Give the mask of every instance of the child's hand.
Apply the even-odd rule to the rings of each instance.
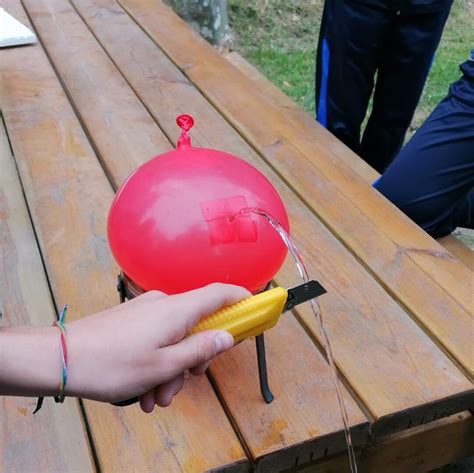
[[[233,337],[225,331],[214,330],[186,336],[192,327],[203,317],[251,295],[241,287],[219,284],[213,284],[204,288],[174,296],[168,296],[155,291],[149,292],[131,301],[94,315],[66,325],[68,357],[68,377],[65,390],[66,395],[86,398],[108,402],[114,402],[140,396],[140,405],[145,412],[151,412],[155,405],[168,406],[183,384],[185,372],[188,368],[193,375],[202,374],[215,356],[233,346]],[[0,395],[27,396],[50,396],[58,394],[58,387],[62,369],[59,330],[55,327],[0,327]]]
[[[246,290],[239,287],[221,284],[213,284],[203,288],[178,295],[170,296],[154,291],[145,294],[119,306],[66,325],[69,357],[68,380],[65,394],[103,401],[112,402],[139,396],[141,408],[146,412],[152,412],[154,405],[167,406],[183,386],[184,372],[188,369],[195,375],[204,373],[210,361],[218,354],[233,346],[233,337],[225,331],[215,330],[198,333],[185,338],[189,330],[202,318],[225,306],[250,296]]]

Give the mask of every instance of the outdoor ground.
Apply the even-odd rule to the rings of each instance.
[[[228,10],[229,20],[234,38],[234,49],[256,67],[277,86],[309,112],[313,114],[315,109],[314,95],[315,55],[323,4],[323,0],[228,0]],[[455,0],[418,107],[407,137],[408,139],[426,118],[437,103],[446,95],[449,85],[460,77],[458,65],[469,58],[474,45],[474,0]],[[456,231],[459,238],[474,249],[474,231]]]
[[[323,0],[228,0],[228,8],[229,20],[234,37],[234,49],[256,67],[277,86],[313,115],[315,110],[314,95],[315,54],[323,3]],[[474,46],[474,0],[455,0],[418,107],[408,134],[408,138],[416,130],[446,93],[450,83],[458,79],[460,75],[458,65],[468,59]],[[474,473],[474,457],[454,465],[450,465],[435,471],[439,473]],[[473,249],[474,245],[474,231],[458,231],[458,236]]]

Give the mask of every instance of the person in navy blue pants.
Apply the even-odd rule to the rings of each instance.
[[[426,231],[436,238],[449,234],[457,227],[474,228],[474,48],[471,59],[460,66],[462,77],[450,86],[449,93],[438,105],[412,138],[396,157],[383,174],[374,184],[376,188]]]
[[[317,53],[316,84],[316,102],[317,120],[379,172],[383,171],[400,149],[416,108],[453,0],[325,0]],[[369,100],[374,90],[373,109],[361,139],[361,126],[367,111]]]

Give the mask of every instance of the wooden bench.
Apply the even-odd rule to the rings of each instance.
[[[353,439],[363,465],[368,451],[373,465],[392,462],[404,447],[406,471],[420,471],[472,453],[473,418],[466,410],[474,405],[472,343],[471,270],[425,234],[368,185],[360,175],[367,166],[300,110],[281,104],[210,47],[161,2],[140,0],[23,0],[24,9],[15,0],[4,0],[4,8],[35,30],[42,44],[1,51],[1,101],[5,125],[21,182],[11,164],[6,179],[17,179],[8,195],[20,196],[23,188],[33,229],[22,201],[27,238],[0,236],[10,244],[4,254],[42,254],[46,276],[37,258],[37,272],[50,285],[42,288],[43,297],[70,304],[72,318],[95,312],[118,302],[115,287],[116,267],[110,255],[105,236],[105,221],[113,192],[138,164],[172,147],[179,134],[173,119],[183,111],[194,115],[193,145],[223,149],[241,157],[262,171],[277,188],[290,214],[292,231],[311,274],[329,290],[321,305],[342,379]],[[329,370],[322,352],[320,336],[306,307],[283,319],[266,337],[270,382],[277,398],[267,406],[258,392],[254,346],[246,341],[214,362],[208,377],[188,382],[171,407],[146,416],[136,407],[123,409],[90,401],[69,401],[72,411],[68,425],[81,448],[57,460],[60,471],[96,468],[105,471],[278,471],[299,466],[320,471],[343,471],[346,456],[342,424]],[[28,409],[20,419],[13,406],[32,406],[17,400],[0,412],[0,421],[11,419],[4,449],[22,454],[0,457],[1,468],[10,471],[54,457],[55,442],[46,444],[36,430],[38,421]],[[26,305],[30,292],[21,260],[2,265],[2,297],[14,301],[3,309],[7,323],[31,322],[36,307]],[[275,279],[279,285],[295,284],[296,271],[287,263]],[[428,449],[449,432],[457,447]],[[43,418],[54,429],[66,425],[49,411]],[[53,306],[43,303],[39,323],[47,323]],[[415,455],[405,449],[414,442],[427,448]],[[12,307],[24,304],[24,315],[18,320]],[[5,286],[7,269],[20,275]],[[1,208],[10,229],[15,214],[5,211]],[[21,450],[21,437],[36,448]]]

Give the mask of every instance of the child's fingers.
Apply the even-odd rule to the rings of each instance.
[[[184,382],[184,375],[185,374],[181,373],[171,380],[155,388],[154,393],[154,400],[156,404],[161,407],[166,407],[171,404],[173,397],[182,389]]]
[[[151,413],[153,411],[155,403],[154,393],[154,389],[153,389],[140,396],[140,406],[143,412],[147,413]]]

